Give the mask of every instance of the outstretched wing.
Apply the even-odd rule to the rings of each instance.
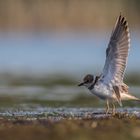
[[[106,84],[112,83],[121,82],[123,81],[124,73],[126,66],[127,61],[128,53],[130,46],[130,37],[128,25],[126,19],[120,15],[118,18],[112,33],[108,47],[106,50],[106,59],[105,64],[101,78]]]

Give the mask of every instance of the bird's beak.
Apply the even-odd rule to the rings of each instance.
[[[79,86],[83,86],[84,84],[84,82],[83,82],[79,84],[77,85]]]

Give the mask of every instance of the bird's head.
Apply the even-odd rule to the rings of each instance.
[[[94,76],[90,74],[88,74],[83,78],[83,82],[82,82],[77,86],[83,86],[90,87],[94,80]]]

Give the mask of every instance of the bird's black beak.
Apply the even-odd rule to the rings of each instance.
[[[77,85],[79,86],[83,86],[84,84],[84,82],[83,82],[79,84]]]

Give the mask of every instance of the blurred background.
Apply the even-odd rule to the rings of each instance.
[[[107,47],[112,29],[118,16],[122,13],[128,20],[131,34],[131,50],[129,55],[128,64],[125,76],[125,83],[130,84],[130,92],[140,97],[139,90],[140,92],[140,62],[139,58],[140,52],[140,1],[138,0],[93,0],[0,0],[0,106],[20,104],[35,104],[53,106],[63,106],[61,105],[70,106],[76,105],[85,106],[102,106],[103,103],[90,94],[86,89],[77,87],[77,85],[87,73],[98,75],[102,72],[105,60],[105,51]],[[135,102],[127,104],[132,106],[136,104]]]

